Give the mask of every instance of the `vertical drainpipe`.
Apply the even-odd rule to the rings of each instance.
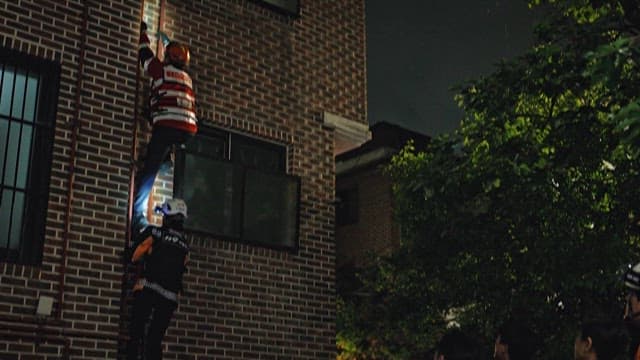
[[[134,101],[133,139],[130,153],[131,155],[131,166],[129,182],[128,204],[126,224],[126,237],[124,249],[124,254],[128,254],[127,250],[131,247],[133,239],[132,240],[131,224],[133,212],[133,206],[135,187],[136,163],[138,155],[137,154],[139,119],[139,111],[138,111],[140,99],[139,100],[140,84],[140,70],[141,66],[136,53],[136,83]],[[127,291],[124,287],[127,283],[127,269],[129,260],[123,255],[123,278],[122,280],[123,288],[121,292],[121,315],[124,314],[125,307],[125,300]],[[160,0],[159,11],[159,22],[158,29],[161,29],[164,17],[164,0]],[[144,9],[145,1],[142,0],[140,6],[140,24],[144,19]],[[161,49],[161,39],[158,37],[157,49]]]
[[[132,234],[131,231],[131,224],[133,209],[133,202],[135,187],[135,181],[137,154],[139,120],[138,111],[139,106],[140,78],[140,66],[138,57],[138,53],[136,50],[136,82],[134,100],[133,134],[132,143],[130,152],[131,156],[131,165],[129,181],[128,206],[126,224],[126,229],[125,252],[130,246]],[[145,1],[142,0],[140,4],[139,17],[139,25],[141,24],[144,18],[144,9]],[[123,259],[125,268],[128,262],[127,259]],[[136,46],[138,40],[136,37]]]
[[[68,167],[68,187],[66,199],[66,206],[64,218],[64,227],[62,239],[63,241],[60,263],[58,301],[58,310],[56,314],[56,319],[62,319],[64,303],[64,293],[67,258],[69,243],[69,237],[71,217],[71,210],[73,198],[73,191],[75,176],[75,171],[77,140],[78,134],[80,127],[80,107],[81,93],[83,86],[84,66],[88,26],[88,0],[85,0],[83,10],[80,45],[76,75],[76,93],[74,105],[74,115],[72,121],[72,129],[70,149],[70,155]]]
[[[133,138],[131,150],[131,167],[129,183],[128,205],[126,226],[126,235],[125,252],[131,245],[132,239],[131,228],[131,224],[133,212],[133,204],[135,188],[135,179],[137,155],[138,136],[139,118],[138,109],[139,105],[140,77],[140,66],[138,58],[136,56],[136,83],[134,103],[134,124]],[[159,13],[158,30],[161,31],[164,18],[164,10],[165,0],[160,0]],[[162,41],[158,36],[157,42],[156,53],[159,58],[163,58],[160,52]],[[144,18],[144,7],[145,1],[142,0],[140,10],[140,24]],[[124,265],[127,266],[126,258]]]
[[[133,208],[133,200],[135,188],[135,181],[137,154],[139,119],[138,111],[140,98],[139,94],[140,90],[140,66],[139,62],[138,51],[136,51],[136,79],[134,99],[133,118],[133,131],[131,148],[130,152],[131,160],[129,181],[128,204],[126,220],[125,239],[122,261],[123,270],[121,284],[120,307],[121,325],[126,315],[127,306],[126,305],[128,270],[129,259],[127,258],[128,250],[131,246],[132,239],[131,224]],[[140,3],[138,27],[144,19],[144,9],[145,1],[141,0]],[[136,49],[138,49],[138,38],[136,37],[135,41]],[[126,329],[126,327],[121,326],[121,329]]]
[[[163,31],[163,27],[165,14],[165,0],[160,0],[159,9],[158,30],[159,31]],[[157,40],[156,53],[158,58],[162,60],[164,56],[164,48],[162,42],[162,40],[159,36]]]
[[[124,254],[128,254],[127,250],[131,247],[133,239],[132,240],[131,224],[133,212],[133,204],[136,181],[135,180],[136,170],[138,138],[138,129],[140,125],[139,113],[138,108],[139,108],[140,96],[141,66],[139,63],[138,55],[136,52],[136,80],[134,104],[133,136],[130,154],[131,154],[131,166],[129,182],[128,204],[126,224],[126,237],[124,250]],[[127,271],[129,260],[123,255],[123,274],[120,304],[121,310],[121,317],[125,315],[126,306],[127,284]],[[164,19],[164,0],[160,0],[158,26],[158,30],[161,29]],[[144,19],[144,9],[145,1],[141,0],[139,15],[140,24]],[[159,37],[157,41],[156,53],[158,57],[161,57],[160,51],[161,47],[161,40]],[[139,272],[140,268],[135,271]]]
[[[165,0],[160,0],[159,5],[159,10],[157,32],[163,31],[163,27],[165,14]],[[164,47],[162,38],[159,36],[157,36],[156,45],[156,57],[162,61],[164,58]],[[154,194],[154,190],[152,186],[147,205],[147,219],[151,219],[153,215],[154,204],[153,200]]]

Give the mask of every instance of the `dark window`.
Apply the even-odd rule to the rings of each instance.
[[[339,226],[353,224],[358,222],[358,188],[348,188],[350,189],[341,190],[337,191],[336,212],[336,224]]]
[[[24,264],[37,264],[41,262],[48,198],[57,97],[60,69],[58,64],[9,49],[0,47],[0,261]]]
[[[253,1],[275,10],[288,15],[299,16],[300,11],[299,6],[300,8],[300,0],[253,0]]]
[[[297,249],[299,192],[300,184],[298,177],[286,175],[286,147],[248,137],[211,128],[203,127],[199,132],[177,156],[174,193],[186,201],[189,209],[189,216],[185,223],[186,230],[218,236],[232,240],[284,249]]]

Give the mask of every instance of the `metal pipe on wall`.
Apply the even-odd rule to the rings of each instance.
[[[139,63],[138,54],[136,54],[136,80],[134,100],[133,133],[132,143],[130,152],[131,156],[131,164],[129,182],[128,203],[126,223],[126,234],[123,252],[123,271],[121,283],[122,285],[120,300],[120,329],[127,329],[123,325],[126,314],[127,306],[126,307],[127,288],[128,268],[129,260],[126,256],[133,240],[132,237],[131,224],[133,212],[133,204],[135,192],[135,186],[136,164],[138,156],[137,152],[138,142],[138,129],[140,125],[139,113],[140,99],[141,67]],[[139,12],[139,25],[144,21],[145,0],[141,0]],[[122,336],[121,340],[126,339],[126,336]]]
[[[126,237],[124,249],[125,253],[130,248],[132,241],[131,224],[133,212],[133,204],[135,189],[135,182],[136,168],[135,164],[138,156],[137,152],[138,140],[138,129],[140,121],[138,108],[139,108],[140,97],[139,97],[141,77],[140,70],[141,67],[136,56],[136,84],[134,100],[134,124],[133,139],[131,149],[131,168],[129,182],[128,205],[126,227]],[[160,0],[159,9],[158,30],[162,29],[164,18],[164,8],[165,2],[164,0]],[[145,1],[142,0],[140,8],[140,24],[144,18],[144,11]],[[125,258],[123,260],[123,264],[125,271],[129,260]],[[157,49],[161,49],[161,39],[158,37],[157,44]]]
[[[133,131],[132,143],[130,152],[131,156],[131,164],[129,180],[128,205],[126,221],[126,227],[125,231],[126,235],[123,251],[123,260],[122,258],[123,272],[121,282],[120,310],[121,324],[126,309],[127,281],[128,271],[127,271],[129,260],[126,256],[131,245],[132,239],[131,224],[133,208],[133,200],[135,188],[136,161],[137,157],[138,134],[139,120],[138,112],[140,98],[139,94],[140,90],[140,66],[138,58],[138,54],[136,54],[136,80],[134,100]],[[139,26],[144,18],[144,12],[145,0],[140,1],[139,18]]]
[[[136,55],[136,82],[134,100],[133,135],[130,155],[131,153],[131,165],[129,181],[128,206],[126,224],[126,230],[125,251],[129,248],[132,234],[131,231],[131,224],[133,209],[133,202],[135,187],[135,181],[137,154],[139,118],[138,113],[139,104],[140,80],[140,66],[137,54]],[[144,18],[144,9],[145,1],[142,0],[140,4],[140,10],[139,23],[141,24]],[[125,267],[126,265],[126,259],[125,261]]]
[[[77,145],[77,139],[80,126],[80,108],[81,94],[83,85],[84,65],[87,39],[88,25],[88,0],[85,0],[83,10],[80,46],[78,58],[78,65],[76,77],[76,87],[74,116],[72,122],[72,128],[68,176],[68,184],[64,220],[63,241],[60,263],[58,301],[58,308],[56,314],[56,319],[62,319],[64,304],[64,292],[66,272],[67,258],[69,243],[69,239],[71,216],[71,210],[73,198],[73,189],[75,178],[75,168]]]
[[[158,31],[163,31],[164,20],[165,14],[165,0],[160,0],[159,7],[158,29]],[[156,51],[158,58],[163,59],[164,55],[163,47],[161,46],[162,44],[162,39],[158,36],[156,48],[157,49]]]

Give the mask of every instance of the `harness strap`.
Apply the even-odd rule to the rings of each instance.
[[[162,296],[169,300],[178,303],[177,294],[164,288],[158,284],[153,282],[151,282],[145,279],[140,279],[139,284],[144,287],[146,287],[156,292]]]

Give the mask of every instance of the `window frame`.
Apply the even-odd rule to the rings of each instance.
[[[8,130],[12,123],[19,123],[21,132],[26,123],[32,127],[31,142],[26,174],[25,188],[21,189],[14,184],[4,183],[7,165],[7,154],[2,161],[0,184],[0,200],[5,189],[15,192],[24,191],[24,200],[19,241],[17,250],[10,250],[10,239],[4,248],[0,248],[0,261],[14,264],[39,266],[42,264],[51,179],[58,99],[60,86],[61,66],[59,62],[32,55],[13,49],[0,46],[0,67],[3,75],[7,67],[15,68],[12,90],[11,109],[14,101],[13,96],[16,89],[16,73],[24,71],[26,80],[33,73],[38,75],[37,91],[32,122],[25,120],[22,113],[20,118],[14,117],[11,110],[8,115],[0,115],[0,120],[7,121]],[[22,102],[22,111],[25,111],[27,86],[26,82]],[[15,194],[13,194],[11,207],[10,222],[14,215]],[[10,140],[8,136],[6,142],[1,145],[7,153]],[[0,93],[3,85],[4,74],[0,82]],[[17,169],[21,161],[16,161]]]
[[[232,222],[239,221],[239,235],[235,236],[223,233],[217,233],[185,226],[185,231],[197,235],[216,238],[227,241],[296,253],[299,249],[300,206],[301,202],[301,177],[287,173],[287,162],[288,146],[249,135],[212,126],[204,126],[200,125],[197,137],[202,136],[216,138],[227,137],[224,146],[224,158],[207,157],[212,161],[228,165],[241,171],[240,187],[238,197],[239,207],[238,214],[232,206],[232,216],[238,216]],[[245,215],[245,198],[247,181],[246,174],[251,171],[255,171],[288,179],[287,181],[294,181],[296,189],[295,194],[295,226],[292,245],[279,245],[271,242],[247,240],[244,235],[245,231],[244,219]],[[234,161],[234,140],[237,141],[241,138],[243,142],[280,152],[280,165],[276,171],[268,171]],[[188,152],[184,147],[177,151],[175,165],[173,192],[177,197],[184,197],[184,178],[185,156]],[[197,141],[195,138],[190,141]]]

